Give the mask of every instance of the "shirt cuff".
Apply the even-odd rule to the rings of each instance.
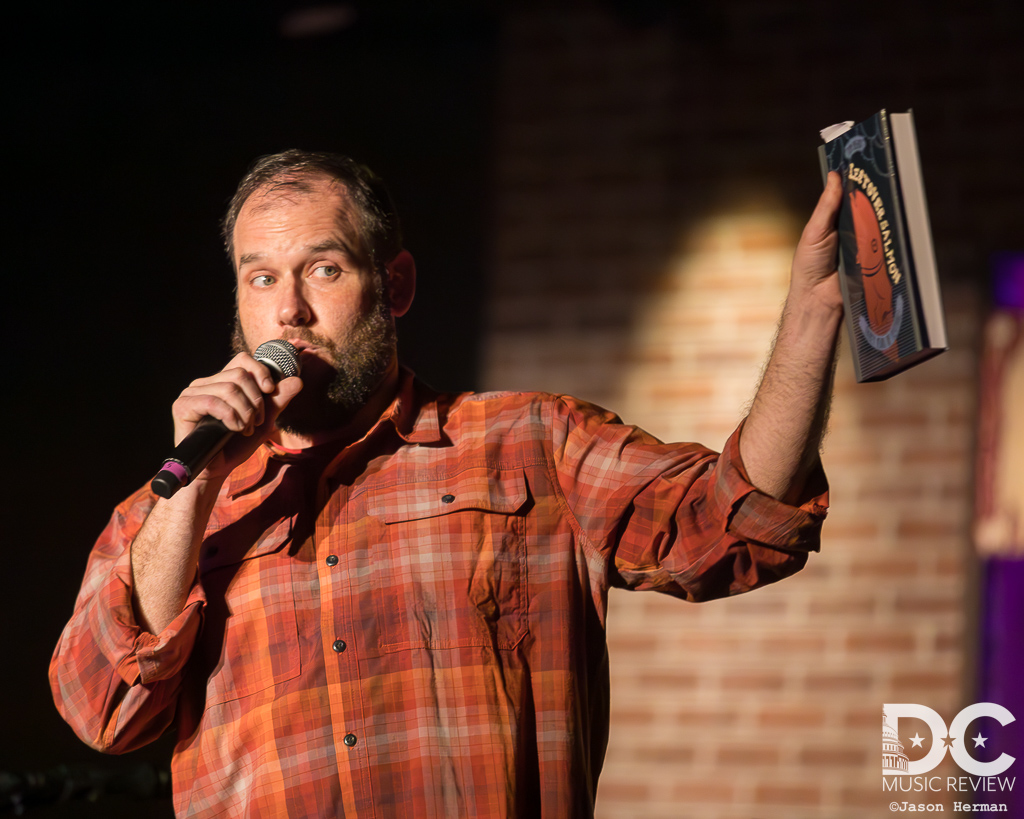
[[[138,624],[132,603],[133,583],[129,547],[118,560],[109,581],[101,591],[93,610],[93,634],[102,635],[102,650],[121,678],[129,685],[153,683],[176,675],[184,668],[190,656],[202,622],[202,612],[205,605],[205,595],[198,581],[192,588],[181,613],[157,635],[147,632]]]
[[[715,483],[715,498],[720,512],[727,521],[727,531],[738,539],[778,549],[798,551],[818,551],[820,547],[820,531],[829,507],[829,486],[819,458],[815,464],[805,483],[800,503],[795,505],[784,503],[759,490],[751,483],[740,455],[739,441],[743,426],[742,421],[726,443],[718,462]]]

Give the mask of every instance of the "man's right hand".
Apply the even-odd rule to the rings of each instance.
[[[215,375],[192,382],[173,404],[176,445],[206,416],[216,418],[232,431],[239,432],[196,478],[170,499],[158,501],[130,547],[134,582],[133,603],[138,623],[145,630],[157,635],[180,613],[195,579],[202,538],[221,485],[231,470],[248,458],[272,433],[277,416],[303,386],[299,377],[289,377],[275,384],[267,367],[243,352],[235,356],[225,369]]]
[[[272,434],[277,416],[302,388],[300,377],[289,377],[275,383],[268,368],[246,353],[238,353],[223,370],[212,376],[195,380],[184,390],[172,406],[175,445],[181,442],[203,418],[208,416],[220,420],[228,429],[237,433],[195,480],[220,482],[237,466],[245,461]]]

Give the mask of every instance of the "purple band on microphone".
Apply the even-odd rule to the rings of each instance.
[[[181,485],[186,485],[189,480],[189,471],[181,464],[172,460],[167,460],[162,466],[161,471],[166,471],[170,472],[174,475]]]

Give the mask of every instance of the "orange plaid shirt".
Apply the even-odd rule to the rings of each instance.
[[[119,505],[91,554],[82,589],[51,663],[51,683],[58,709],[83,740],[101,751],[124,752],[148,743],[175,723],[178,737],[172,765],[176,815],[211,817],[590,817],[608,736],[609,691],[605,623],[608,587],[656,590],[694,601],[740,593],[796,572],[817,547],[828,494],[819,468],[801,507],[783,505],[755,490],[744,476],[735,432],[720,455],[693,444],[664,444],[604,411],[568,397],[534,394],[437,395],[406,374],[391,408],[362,440],[342,450],[290,453],[268,445],[230,475],[207,527],[196,583],[181,614],[161,634],[144,633],[136,623],[131,602],[130,544],[156,500],[147,488]]]

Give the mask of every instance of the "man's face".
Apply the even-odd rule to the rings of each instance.
[[[280,428],[304,435],[336,429],[349,421],[381,382],[397,356],[394,327],[379,275],[375,273],[356,226],[357,215],[340,185],[324,180],[310,180],[311,191],[263,189],[249,198],[241,209],[234,230],[235,265],[237,272],[237,313],[233,344],[236,351],[252,351],[267,339],[285,339],[300,350],[304,387],[277,420]]]

